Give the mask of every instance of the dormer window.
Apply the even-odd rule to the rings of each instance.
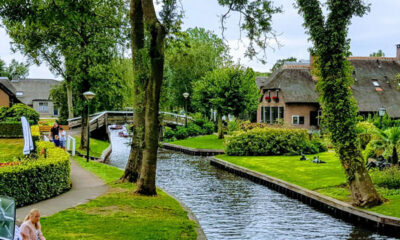
[[[373,79],[372,82],[375,88],[376,87],[380,87],[380,84],[377,79]]]
[[[23,92],[21,91],[17,91],[16,94],[16,96],[20,96],[18,97],[23,96]]]

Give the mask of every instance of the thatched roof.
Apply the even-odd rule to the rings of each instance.
[[[393,58],[370,58],[366,57],[360,58],[356,57],[352,57],[348,59],[354,68],[354,72],[355,82],[352,87],[354,96],[358,103],[360,112],[377,112],[379,107],[385,107],[390,117],[400,118],[400,95],[399,84],[396,80],[396,75],[400,73],[400,62]],[[264,91],[268,89],[280,89],[286,103],[318,103],[318,95],[315,90],[315,82],[310,72],[310,66],[284,66],[269,77],[269,81],[262,88]],[[378,83],[380,89],[376,88],[373,83],[374,78]]]
[[[18,99],[25,104],[30,105],[32,105],[33,100],[38,99],[49,99],[50,89],[55,86],[59,85],[62,82],[57,80],[49,79],[32,79],[28,78],[26,79],[14,80],[10,83],[15,87],[16,91],[23,92],[23,96],[18,96]]]
[[[10,96],[15,96],[16,91],[15,89],[10,82],[7,77],[0,77],[0,89],[1,89],[5,92]]]

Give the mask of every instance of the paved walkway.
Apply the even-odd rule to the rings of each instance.
[[[92,199],[94,199],[106,192],[108,190],[108,186],[99,178],[93,174],[87,171],[80,167],[76,161],[71,158],[71,171],[72,189],[69,191],[59,196],[17,209],[17,219],[22,221],[27,214],[28,214],[31,209],[35,208],[40,210],[42,216],[48,216],[58,212],[87,202]]]

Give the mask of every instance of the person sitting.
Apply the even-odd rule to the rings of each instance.
[[[301,156],[300,160],[303,161],[307,160],[306,156],[302,153],[301,152]]]
[[[21,235],[23,240],[46,240],[42,233],[41,229],[40,220],[40,213],[38,209],[32,209],[28,215],[26,217],[23,224],[21,225],[20,232]]]
[[[320,160],[318,156],[315,156],[312,162],[315,163],[319,163],[317,164],[322,163],[327,163],[324,161]]]

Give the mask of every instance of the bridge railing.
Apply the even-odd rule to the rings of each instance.
[[[183,125],[185,122],[186,116],[168,112],[160,112],[160,113],[162,116],[164,122],[172,123],[176,123],[178,125]],[[188,123],[189,122],[193,121],[193,118],[188,116],[187,119]]]

